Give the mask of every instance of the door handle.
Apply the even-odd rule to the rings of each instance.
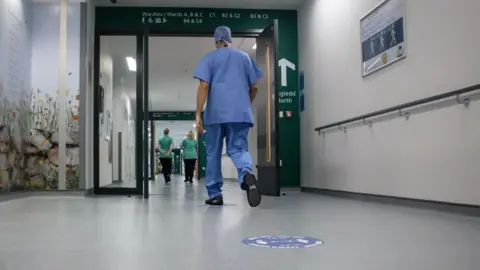
[[[266,111],[266,158],[265,156],[266,162],[271,162],[271,84],[269,83],[267,84],[266,95],[266,107],[265,105]],[[265,45],[266,49],[266,77],[267,82],[272,82],[271,78],[270,69],[271,71],[270,64],[270,46],[267,42]]]

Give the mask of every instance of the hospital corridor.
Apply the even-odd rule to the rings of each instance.
[[[259,270],[480,270],[480,124],[479,42],[480,2],[468,0],[243,0],[0,0],[0,270],[128,270],[132,269]]]

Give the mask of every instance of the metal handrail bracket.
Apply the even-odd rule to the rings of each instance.
[[[459,93],[456,97],[456,99],[457,103],[465,105],[467,107],[468,107],[470,102],[471,102],[471,98],[469,96],[467,97],[462,97]]]
[[[406,119],[407,120],[408,120],[411,114],[409,114],[411,113],[407,111],[403,111],[401,108],[399,111],[399,116],[401,117],[405,117]]]
[[[373,124],[373,121],[368,119],[363,119],[363,124],[366,125],[370,126],[370,128]]]

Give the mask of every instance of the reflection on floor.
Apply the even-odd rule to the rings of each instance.
[[[113,183],[103,187],[108,188],[135,188],[137,183],[136,182],[133,178],[132,180],[124,181],[118,182],[120,181],[113,182]],[[162,175],[161,174],[157,174],[159,175],[156,175],[156,181],[150,181],[150,184],[153,186],[160,186],[155,182],[164,182],[164,179]],[[185,176],[181,175],[177,175],[173,177],[175,177],[178,179]]]
[[[109,188],[135,188],[136,186],[136,181],[132,179],[133,180],[125,181],[116,181],[104,187]]]
[[[101,270],[215,269],[222,270],[300,269],[359,270],[385,269],[452,270],[476,270],[480,264],[480,218],[395,206],[324,197],[316,195],[292,192],[281,198],[265,197],[261,206],[255,209],[249,208],[244,195],[235,182],[225,182],[225,207],[210,207],[204,205],[205,189],[202,183],[184,185],[183,178],[177,179],[167,187],[160,180],[151,185],[152,196],[147,200],[137,197],[109,196],[88,198],[60,196],[46,197],[33,197],[0,203],[0,227],[2,234],[0,245],[0,269]],[[271,249],[242,245],[243,238],[263,235],[295,235],[316,237],[325,241],[324,245],[302,249]]]

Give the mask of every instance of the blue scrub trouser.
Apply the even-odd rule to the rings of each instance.
[[[216,124],[205,126],[206,156],[207,154],[206,175],[206,185],[209,198],[213,198],[222,195],[223,178],[221,168],[221,162],[224,138],[225,138],[227,154],[231,159],[237,169],[238,175],[238,181],[243,189],[243,179],[246,173],[252,173],[252,159],[248,151],[248,135],[251,125],[247,123],[224,123],[222,124]]]

